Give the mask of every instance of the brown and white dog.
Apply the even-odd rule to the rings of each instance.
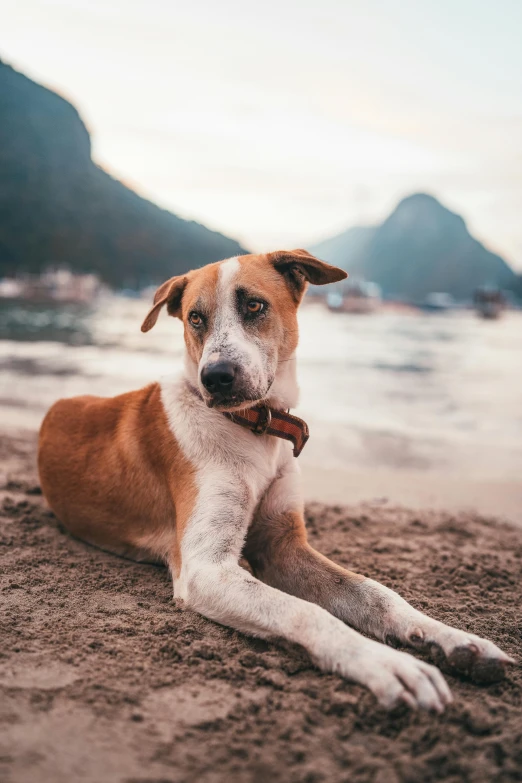
[[[86,396],[58,401],[47,414],[40,432],[39,469],[43,493],[56,515],[73,534],[104,549],[139,560],[161,560],[173,573],[174,595],[188,607],[217,622],[263,638],[286,639],[305,648],[319,667],[369,687],[383,706],[391,707],[400,702],[440,712],[453,699],[440,671],[424,661],[368,638],[430,651],[437,662],[485,682],[500,679],[510,658],[491,642],[450,627],[415,610],[395,592],[368,578],[341,568],[314,550],[307,542],[298,468],[289,443],[268,433],[258,434],[232,420],[225,412],[249,409],[262,402],[277,412],[296,406],[297,392],[295,352],[298,340],[297,311],[308,283],[322,285],[345,278],[346,273],[315,258],[303,250],[231,258],[168,280],[158,290],[141,330],[150,331],[163,307],[183,321],[186,347],[185,372],[178,381],[158,383],[110,399]],[[242,557],[249,563],[254,575],[239,565]]]

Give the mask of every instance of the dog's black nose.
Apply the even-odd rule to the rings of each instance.
[[[223,361],[205,366],[201,373],[201,380],[206,389],[212,394],[220,394],[224,396],[230,393],[235,375],[235,368],[233,363]]]

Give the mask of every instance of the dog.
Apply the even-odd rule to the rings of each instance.
[[[308,436],[306,424],[288,412],[297,404],[296,351],[298,340],[297,311],[309,284],[322,285],[342,280],[347,274],[300,249],[230,258],[169,279],[159,287],[141,328],[144,333],[153,328],[162,309],[183,322],[186,351],[183,376],[111,398],[87,396],[58,400],[46,415],[40,431],[38,461],[42,490],[53,512],[73,535],[106,550],[140,561],[162,561],[172,572],[175,598],[211,620],[258,637],[287,640],[304,648],[318,667],[368,687],[382,706],[392,708],[400,703],[441,713],[453,698],[439,668],[396,648],[402,646],[430,653],[437,665],[483,682],[501,679],[512,659],[491,642],[446,625],[421,613],[390,589],[371,579],[340,567],[310,547],[305,528],[297,457]]]

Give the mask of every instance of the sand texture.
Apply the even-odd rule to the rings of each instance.
[[[482,687],[448,676],[456,701],[441,718],[404,709],[386,714],[365,689],[317,671],[300,651],[250,639],[173,604],[171,582],[166,569],[132,563],[97,550],[69,537],[47,509],[39,492],[34,465],[34,439],[19,437],[0,440],[0,606],[2,637],[0,652],[0,779],[6,783],[165,783],[235,781],[279,783],[334,781],[383,783],[445,781],[469,783],[522,780],[522,676],[516,667],[503,682]],[[520,530],[470,513],[456,515],[441,511],[411,511],[382,504],[335,507],[309,503],[307,517],[311,542],[327,555],[398,590],[417,607],[439,619],[491,638],[511,655],[521,659],[522,535]]]

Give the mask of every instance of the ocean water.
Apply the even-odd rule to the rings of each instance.
[[[487,322],[466,311],[437,314],[424,314],[386,310],[367,316],[331,313],[321,303],[310,303],[301,308],[298,364],[301,398],[297,413],[308,421],[312,435],[301,459],[324,466],[413,470],[479,479],[519,480],[522,473],[522,312],[510,312],[500,321]],[[108,396],[137,388],[164,375],[182,371],[183,344],[181,323],[162,314],[154,330],[142,335],[139,327],[147,309],[147,302],[113,296],[100,301],[94,309],[82,308],[0,307],[0,425],[1,429],[37,428],[46,410],[57,398],[86,393]]]

